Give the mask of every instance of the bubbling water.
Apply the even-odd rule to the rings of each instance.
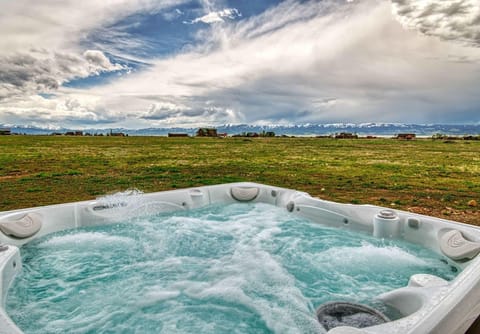
[[[16,279],[7,297],[6,311],[25,333],[301,333],[320,333],[324,331],[316,320],[315,309],[322,303],[334,300],[350,300],[380,307],[374,296],[406,285],[410,276],[417,273],[433,274],[449,280],[456,276],[436,253],[398,240],[381,240],[365,234],[331,228],[302,219],[270,204],[238,204],[216,206],[171,214],[137,218],[114,224],[59,232],[38,239],[22,247],[23,271]]]

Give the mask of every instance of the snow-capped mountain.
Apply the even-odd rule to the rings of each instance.
[[[454,135],[476,135],[480,134],[480,124],[416,124],[394,123],[331,123],[329,124],[308,124],[286,125],[280,124],[260,125],[238,124],[227,124],[216,127],[219,133],[226,133],[230,135],[252,132],[273,131],[277,135],[306,136],[329,135],[341,132],[355,133],[359,135],[393,136],[399,133],[413,133],[419,136],[431,136],[435,134]],[[0,128],[10,128],[12,133],[35,135],[50,134],[54,132],[61,133],[78,130],[91,134],[100,133],[106,134],[111,131],[116,132],[122,132],[129,135],[136,136],[165,136],[169,133],[186,133],[193,136],[198,128],[159,128],[127,129],[123,128],[101,129],[92,128],[84,129],[73,129],[59,128],[12,125],[4,125],[0,124]]]

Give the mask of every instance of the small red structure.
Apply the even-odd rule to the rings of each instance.
[[[402,134],[398,134],[396,138],[402,140],[412,140],[416,138],[416,134],[410,133],[400,133]]]

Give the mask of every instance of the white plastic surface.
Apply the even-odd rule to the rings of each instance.
[[[387,210],[382,210],[374,216],[373,221],[374,230],[373,235],[379,238],[396,238],[400,236],[401,230],[401,225],[399,216],[397,215],[395,211],[389,209]]]
[[[458,260],[471,259],[478,255],[480,251],[480,242],[473,242],[466,239],[459,230],[450,230],[442,235],[440,238],[440,247],[443,253],[453,260]]]
[[[17,247],[13,246],[8,246],[7,250],[0,252],[0,299],[1,303],[0,312],[0,334],[19,334],[23,333],[20,330],[8,316],[4,311],[3,306],[5,301],[6,293],[14,277],[21,267],[21,261],[19,251]]]
[[[7,235],[12,236],[18,238],[27,238],[32,236],[36,234],[40,229],[42,225],[41,221],[42,217],[36,213],[29,213],[18,219],[6,220],[0,221],[0,231]]]
[[[233,198],[237,200],[242,202],[246,202],[254,200],[258,195],[259,191],[259,187],[232,187],[231,190],[231,194]]]
[[[328,219],[328,223],[333,227],[366,231],[367,233],[376,234],[374,224],[379,212],[386,209],[376,206],[343,204],[316,199],[303,192],[253,183],[235,183],[138,195],[134,201],[119,198],[106,204],[100,200],[71,203],[4,212],[0,212],[0,222],[10,217],[20,217],[30,213],[39,213],[42,217],[42,227],[35,236],[25,239],[14,239],[0,232],[0,244],[9,245],[9,250],[0,253],[0,333],[16,334],[21,333],[5,313],[3,307],[6,290],[14,278],[18,268],[14,270],[12,262],[14,258],[21,265],[17,248],[35,238],[57,231],[78,227],[112,223],[123,217],[196,208],[212,204],[223,204],[237,202],[232,195],[232,189],[259,189],[252,201],[272,204],[287,209],[287,205],[293,207],[293,212],[314,221]],[[463,270],[451,283],[432,276],[413,275],[408,286],[385,294],[379,297],[403,314],[402,318],[385,324],[361,329],[342,327],[331,330],[331,334],[423,334],[427,333],[450,334],[462,334],[480,313],[480,256],[475,256],[472,260],[457,261],[451,257],[445,259]],[[442,255],[439,238],[450,230],[458,230],[473,243],[480,242],[480,228],[442,219],[395,210],[395,219],[384,218],[395,225],[389,225],[377,236],[401,238],[428,248]]]

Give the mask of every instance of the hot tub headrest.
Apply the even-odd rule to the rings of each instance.
[[[255,187],[232,187],[231,190],[231,196],[238,201],[242,202],[246,202],[254,200],[258,195],[259,193],[259,188]]]
[[[36,234],[40,229],[42,225],[41,219],[42,219],[41,215],[36,213],[29,213],[18,219],[14,220],[10,220],[0,221],[0,231],[6,235],[11,236],[15,238],[22,239],[30,237]]]
[[[450,258],[454,260],[466,260],[474,258],[480,251],[480,243],[467,240],[460,231],[455,229],[447,232],[443,234],[440,238],[440,247],[443,253]]]

